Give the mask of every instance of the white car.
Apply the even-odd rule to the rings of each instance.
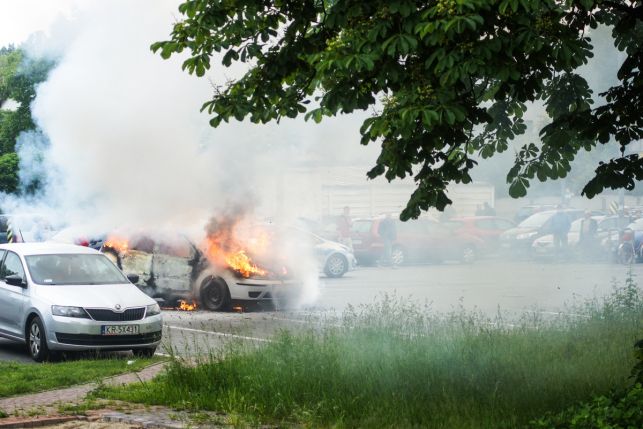
[[[618,216],[592,216],[592,219],[596,221],[597,225],[596,237],[598,242],[607,238],[618,241],[619,230],[622,223]],[[535,256],[555,255],[554,239],[552,234],[547,234],[536,239],[532,244],[532,248]],[[574,249],[579,245],[581,224],[583,217],[572,222],[567,237],[567,243],[570,248]]]
[[[0,245],[0,336],[13,340],[26,343],[32,358],[37,361],[48,360],[60,351],[105,350],[132,350],[137,356],[152,356],[162,338],[162,319],[159,306],[154,300],[142,292],[104,255],[90,248],[72,245],[49,243],[18,243]]]

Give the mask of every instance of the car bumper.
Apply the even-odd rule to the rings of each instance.
[[[271,301],[287,301],[298,298],[302,294],[303,287],[301,283],[296,281],[262,280],[264,279],[242,279],[235,282],[234,288],[230,288],[231,295],[231,299],[235,301],[256,301],[260,302]]]
[[[104,350],[120,350],[140,348],[151,348],[159,345],[162,338],[162,318],[160,314],[139,320],[124,322],[109,322],[57,316],[51,316],[47,328],[47,341],[49,349],[56,350],[78,351],[99,349]],[[132,335],[101,335],[101,328],[105,325],[138,325],[138,334]]]

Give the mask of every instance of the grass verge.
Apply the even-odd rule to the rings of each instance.
[[[576,315],[545,321],[535,313],[528,313],[510,325],[499,316],[491,319],[479,314],[462,311],[437,316],[427,308],[393,298],[386,298],[374,305],[351,309],[344,314],[340,325],[298,334],[283,332],[271,343],[257,349],[234,344],[220,354],[213,353],[207,361],[195,366],[174,362],[163,375],[152,381],[119,388],[104,387],[96,393],[98,397],[170,406],[190,410],[211,410],[239,417],[244,424],[253,425],[264,423],[329,427],[518,428],[547,412],[559,412],[574,404],[608,392],[613,388],[625,385],[635,361],[633,345],[643,332],[643,295],[631,279],[603,300],[576,305],[568,311]]]
[[[107,359],[96,359],[67,361],[56,363],[28,364],[9,362],[0,362],[0,398],[5,397],[67,387],[74,385],[98,381],[106,377],[128,372],[137,371],[160,360],[155,358],[130,360],[128,365],[128,359],[121,359],[109,358]]]

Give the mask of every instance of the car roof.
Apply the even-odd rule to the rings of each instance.
[[[31,255],[54,254],[99,254],[100,252],[90,248],[76,245],[47,242],[39,242],[37,243],[9,243],[0,245],[0,249],[10,250],[25,256]]]

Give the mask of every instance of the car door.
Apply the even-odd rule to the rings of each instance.
[[[28,300],[29,292],[26,287],[10,285],[4,281],[7,276],[14,275],[20,275],[26,282],[26,277],[24,268],[19,256],[15,253],[10,251],[6,251],[0,269],[0,327],[3,331],[3,333],[22,338],[24,337],[21,324],[26,301]]]
[[[141,235],[130,239],[129,247],[127,251],[120,254],[120,264],[122,271],[126,274],[135,274],[139,276],[137,285],[141,287],[146,287],[154,285],[152,262],[153,258],[153,252],[155,245],[155,241],[145,235]]]
[[[152,271],[154,275],[156,287],[162,290],[174,290],[181,291],[190,290],[192,277],[193,265],[196,256],[196,252],[193,246],[186,240],[182,238],[177,238],[176,240],[168,241],[158,241],[153,255],[152,264]]]

